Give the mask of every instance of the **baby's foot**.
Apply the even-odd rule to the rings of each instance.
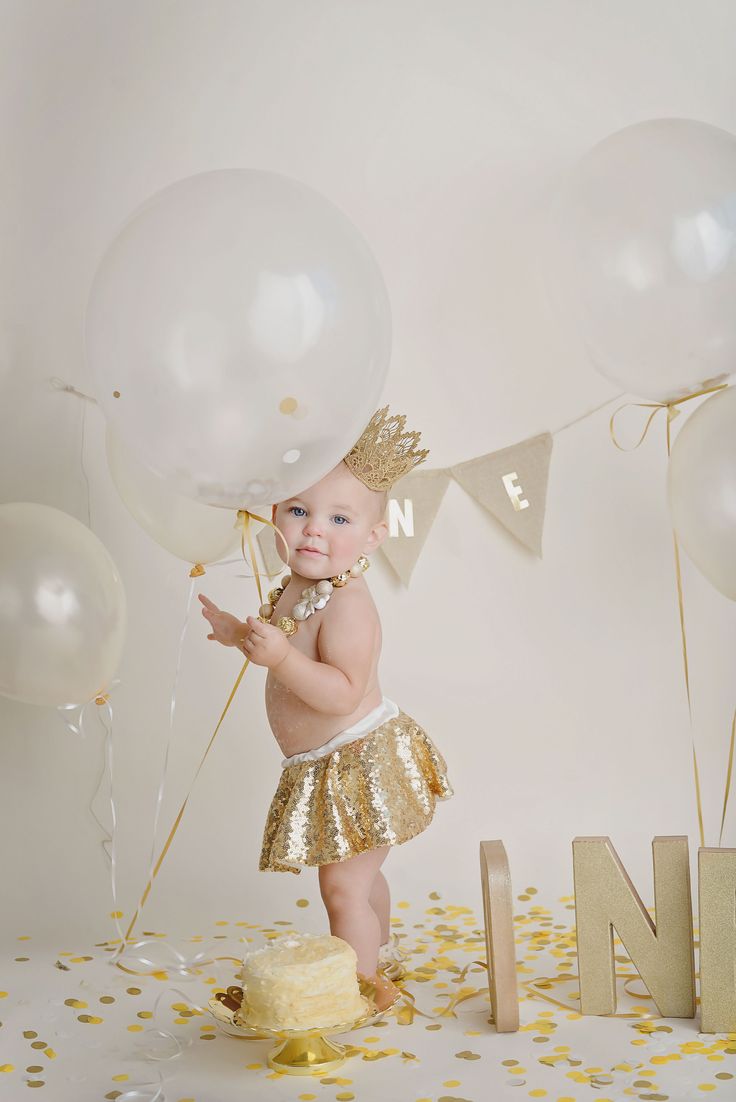
[[[375,975],[368,977],[358,972],[359,979],[362,993],[373,1001],[378,1011],[382,1012],[392,1006],[402,991],[379,969]]]

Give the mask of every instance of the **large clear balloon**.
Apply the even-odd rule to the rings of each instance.
[[[123,444],[117,433],[108,422],[106,437],[106,450],[109,468],[116,487],[124,503],[135,520],[162,547],[189,563],[206,565],[223,558],[240,544],[240,532],[237,525],[237,512],[202,504],[173,490],[169,482],[146,467]]]
[[[325,197],[299,182],[275,173],[246,169],[213,171],[186,178],[158,192],[133,213],[103,257],[93,281],[86,312],[86,353],[99,403],[129,449],[138,449],[142,462],[198,502],[232,508],[259,508],[290,496],[319,480],[350,450],[377,407],[386,373],[390,348],[390,308],[381,273],[367,245],[350,220]]]
[[[719,591],[732,600],[736,600],[736,388],[729,387],[703,402],[688,418],[674,441],[668,468],[668,497],[674,529],[685,550],[698,568]]]
[[[543,261],[550,297],[578,330],[598,371],[630,392],[662,402],[692,394],[710,383],[724,381],[736,366],[736,136],[717,127],[690,119],[664,118],[639,122],[607,137],[582,157],[552,204],[547,251]]]
[[[122,581],[109,552],[94,533],[75,518],[55,508],[39,504],[22,502],[0,505],[0,694],[22,702],[58,706],[83,704],[109,688],[122,654],[126,624],[126,603]]]

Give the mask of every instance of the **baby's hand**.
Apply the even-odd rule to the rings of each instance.
[[[253,616],[248,616],[246,622],[249,632],[245,640],[243,649],[252,662],[258,665],[272,668],[279,664],[288,654],[290,647],[287,637],[281,629],[268,623],[264,623]]]
[[[212,633],[207,635],[208,639],[217,641],[226,646],[236,646],[244,632],[244,626],[237,618],[226,612],[221,611],[210,599],[200,593],[198,596],[203,605],[202,614],[209,622],[213,629]]]

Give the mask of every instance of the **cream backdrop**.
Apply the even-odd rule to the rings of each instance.
[[[652,903],[651,840],[655,834],[689,834],[694,886],[698,835],[665,482],[664,417],[635,453],[620,453],[608,438],[609,405],[569,428],[561,427],[617,396],[548,307],[535,268],[539,229],[550,190],[580,154],[615,129],[651,116],[687,116],[736,131],[735,8],[719,2],[604,0],[598,4],[423,0],[203,3],[3,0],[2,95],[5,171],[0,186],[2,257],[0,500],[42,501],[90,522],[121,570],[128,597],[129,633],[114,702],[120,903],[128,913],[146,878],[155,792],[164,748],[176,654],[189,582],[187,566],[156,545],[132,521],[107,472],[101,411],[46,383],[52,374],[88,389],[81,342],[83,306],[98,259],[122,219],[152,192],[189,174],[222,167],[265,167],[302,179],[342,207],[368,239],[386,278],[395,319],[392,364],[383,398],[421,429],[432,467],[446,468],[550,431],[553,436],[542,558],[525,548],[452,478],[407,589],[378,556],[367,578],[384,619],[382,690],[423,723],[445,756],[457,797],[440,805],[430,830],[392,853],[384,867],[396,902],[432,892],[481,912],[479,840],[504,839],[516,893],[534,884],[543,903],[572,892],[572,836],[609,834],[645,902]],[[0,699],[4,935],[113,937],[108,872],[90,802],[102,763],[102,734],[75,739],[53,712]],[[140,928],[191,933],[215,919],[296,920],[305,930],[324,929],[316,876],[257,872],[261,833],[282,757],[265,722],[262,668],[247,671],[154,891]],[[736,610],[683,561],[695,720],[708,840],[717,840],[731,711]],[[184,647],[162,839],[240,668],[239,655],[206,641],[207,626],[196,609]],[[207,570],[200,590],[242,618],[257,609],[256,587],[233,566]],[[736,843],[736,817],[731,806],[724,842]],[[102,791],[93,806],[104,822],[108,812]]]

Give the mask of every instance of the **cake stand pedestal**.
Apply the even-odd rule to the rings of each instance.
[[[326,1074],[341,1067],[347,1058],[347,1047],[329,1039],[326,1034],[339,1034],[370,1024],[384,1016],[395,1004],[402,993],[398,990],[393,1002],[382,1010],[377,1009],[374,997],[375,987],[360,976],[359,983],[361,993],[367,1001],[369,1009],[363,1016],[352,1021],[303,1030],[274,1030],[248,1023],[247,1007],[243,1008],[243,989],[236,986],[228,987],[226,992],[220,992],[209,1001],[208,1006],[212,1014],[225,1028],[230,1035],[246,1037],[253,1039],[272,1037],[282,1041],[267,1055],[267,1063],[273,1070],[292,1075]]]

